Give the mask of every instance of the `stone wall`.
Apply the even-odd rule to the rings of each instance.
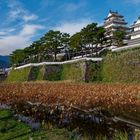
[[[34,66],[30,67],[30,69],[28,73],[22,72],[22,76],[21,74],[20,77],[29,77],[27,78],[20,78],[22,82],[23,81],[29,81],[44,80],[53,81],[68,80],[78,82],[89,82],[98,80],[97,75],[98,73],[99,75],[100,70],[98,69],[99,72],[97,72],[97,68],[100,64],[102,62],[96,62],[90,61],[83,60],[76,62],[67,64],[63,64],[57,65],[59,64],[53,65],[49,64],[51,65]],[[15,78],[11,78],[12,77],[14,77],[14,72],[16,75],[17,71],[19,72],[24,71],[24,69],[29,69],[27,68],[21,68],[23,69],[16,70],[12,70],[8,76],[9,81],[12,79],[12,81],[16,81],[16,76]],[[18,79],[17,81],[19,81]],[[29,75],[26,75],[27,74]]]

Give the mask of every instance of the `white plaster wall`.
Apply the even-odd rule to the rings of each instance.
[[[140,38],[140,33],[139,35],[135,35],[131,36],[131,39],[135,39]]]
[[[134,30],[135,31],[139,31],[140,29],[140,25],[139,27],[135,27]]]
[[[60,62],[47,62],[35,63],[31,63],[24,65],[14,68],[15,69],[19,69],[27,67],[34,66],[48,65],[57,65],[68,64],[77,62],[83,60],[88,61],[92,60],[90,61],[102,61],[102,58],[93,58],[85,57],[83,58],[79,58],[72,60]]]
[[[139,18],[135,24],[139,24],[140,23],[140,19]]]
[[[123,27],[127,27],[125,25],[119,24],[111,24],[107,26],[104,27],[107,28],[114,26],[119,27],[119,26]]]

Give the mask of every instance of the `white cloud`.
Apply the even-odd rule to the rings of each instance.
[[[36,20],[38,18],[37,15],[31,14],[33,15],[25,15],[23,16],[23,20],[26,22]]]
[[[18,9],[11,10],[9,13],[9,17],[13,20],[14,20],[20,17],[20,15],[25,11],[20,11],[22,10],[18,8]]]
[[[6,30],[9,32],[12,32],[16,30],[15,28],[11,28]]]
[[[65,32],[70,34],[71,35],[72,35],[77,32],[79,32],[82,28],[86,26],[90,23],[92,23],[92,20],[90,19],[84,19],[80,20],[76,22],[67,22],[63,23],[58,26],[53,28],[55,30],[60,30],[61,32]]]
[[[9,12],[9,16],[10,20],[15,20],[22,17],[25,13],[26,15],[26,10],[24,9],[19,1],[14,0],[12,1],[8,1]]]
[[[8,36],[1,39],[0,40],[0,55],[8,55],[9,54],[14,50],[18,48],[22,48],[29,44],[30,44],[30,40],[27,38],[21,37],[23,36],[16,35],[14,36]]]
[[[0,36],[8,34],[4,31],[0,31]]]
[[[9,54],[16,49],[20,49],[26,47],[32,42],[32,38],[36,36],[37,31],[42,29],[45,28],[41,25],[35,24],[36,23],[31,24],[32,23],[31,21],[37,20],[38,16],[32,13],[28,10],[24,8],[23,4],[18,0],[7,0],[8,7],[9,9],[7,17],[7,24],[10,24],[10,22],[17,21],[17,25],[16,23],[14,28],[12,28],[0,29],[0,55],[7,55]],[[30,20],[30,23],[29,22]]]
[[[37,30],[45,28],[43,26],[39,25],[31,25],[33,24],[29,25],[27,23],[25,26],[24,24],[22,31],[20,32],[20,36],[30,36],[35,34]]]
[[[14,28],[8,29],[9,28],[1,30],[0,31],[0,36],[8,35],[10,33],[16,30]]]
[[[13,2],[9,1],[8,6],[10,8],[9,11],[9,19],[12,21],[19,19],[20,19],[26,22],[35,20],[39,17],[36,15],[31,13],[26,9],[25,9],[19,1],[14,0],[12,1]]]
[[[32,38],[33,37],[34,37],[36,32],[41,29],[43,29],[43,26],[39,25],[30,25],[26,24],[28,25],[24,25],[21,31],[19,31],[19,33],[15,35],[12,35],[4,36],[1,38],[0,39],[0,55],[7,55],[9,54],[16,49],[20,49],[28,46],[32,41],[31,42]]]
[[[10,11],[9,16],[10,20],[15,21],[13,20],[21,19],[26,22],[35,20],[39,17],[38,16],[34,14],[30,14],[30,13],[22,9],[18,8],[14,10],[12,10]]]

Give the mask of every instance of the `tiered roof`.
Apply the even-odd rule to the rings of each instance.
[[[120,13],[116,12],[118,11],[114,12],[110,10],[108,16],[104,19],[106,20],[112,17],[116,17],[123,18],[124,16],[118,14]]]
[[[127,21],[126,23],[124,19],[124,16],[120,15],[117,11],[115,12],[114,12],[110,10],[108,16],[105,18],[104,27],[106,31],[106,38],[107,36],[109,41],[107,42],[112,42],[112,45],[116,44],[115,43],[113,40],[113,32],[117,31],[121,31],[128,32],[129,30],[129,28],[125,25],[127,25]],[[127,40],[127,37],[126,38]]]
[[[124,19],[124,16],[120,15],[118,12],[114,12],[110,10],[108,15],[107,18],[105,18],[104,26],[107,31],[109,32],[119,30],[123,31],[127,31],[129,28],[125,25],[127,25],[127,21],[126,23]]]
[[[140,15],[137,20],[137,22],[136,20],[132,26],[132,28],[139,27],[140,25]]]

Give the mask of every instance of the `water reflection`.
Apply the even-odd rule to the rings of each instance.
[[[119,121],[114,120],[107,112],[102,112],[102,111],[95,113],[91,113],[91,114],[73,110],[69,110],[69,113],[66,112],[57,108],[55,109],[57,110],[50,111],[46,111],[46,108],[42,108],[34,111],[32,107],[26,106],[23,110],[23,106],[19,106],[14,113],[16,118],[31,126],[34,130],[40,129],[41,125],[42,124],[44,128],[48,128],[47,129],[55,127],[63,128],[67,128],[71,133],[70,134],[71,136],[71,140],[140,140],[140,129],[135,127],[130,126],[126,123]],[[5,105],[0,105],[0,109],[1,108],[9,109],[9,107]],[[20,114],[26,109],[22,115]]]
[[[50,121],[53,125],[57,125],[57,127],[64,128],[64,127],[71,131],[73,136],[74,139],[75,137],[75,140],[79,139],[80,140],[94,140],[95,139],[100,140],[140,140],[140,131],[134,127],[132,127],[128,126],[128,124],[118,121],[114,121],[111,119],[106,119],[94,114],[91,115],[87,114],[87,115],[79,113],[76,112],[76,113],[71,114],[71,117],[67,115],[66,114],[60,117],[57,117],[60,115],[56,115],[56,111],[54,114],[46,114],[46,119],[44,120],[47,120],[46,123],[50,123]],[[59,114],[58,111],[57,113]]]

